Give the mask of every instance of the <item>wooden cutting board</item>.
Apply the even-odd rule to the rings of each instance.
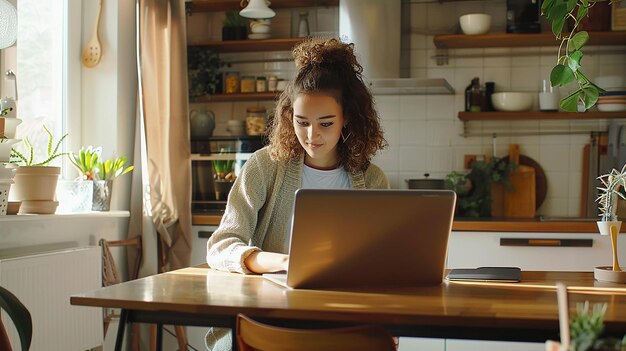
[[[504,191],[503,216],[509,218],[531,218],[535,217],[536,207],[536,193],[535,168],[519,164],[520,152],[518,144],[511,144],[509,148],[509,159],[519,165],[518,168],[510,174],[509,179],[514,191]]]

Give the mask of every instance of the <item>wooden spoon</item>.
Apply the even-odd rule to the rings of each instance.
[[[102,54],[101,45],[98,38],[98,29],[101,11],[102,4],[102,0],[98,0],[98,10],[93,33],[92,37],[84,48],[82,54],[82,61],[83,65],[89,68],[95,67],[99,62]]]

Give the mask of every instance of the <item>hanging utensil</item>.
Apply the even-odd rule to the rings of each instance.
[[[99,62],[102,54],[101,45],[98,38],[98,29],[101,11],[102,5],[102,0],[98,0],[98,9],[94,29],[93,33],[91,38],[87,44],[84,48],[82,54],[82,61],[83,65],[89,68],[95,67]]]

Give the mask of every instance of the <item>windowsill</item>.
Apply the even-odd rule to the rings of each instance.
[[[129,211],[91,211],[93,212],[71,213],[49,214],[32,214],[8,215],[0,216],[0,223],[29,221],[60,220],[66,221],[66,220],[91,218],[96,219],[103,218],[101,219],[110,218],[128,218],[130,215]]]

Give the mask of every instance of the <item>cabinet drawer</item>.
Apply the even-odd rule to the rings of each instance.
[[[469,268],[483,266],[516,266],[524,270],[592,271],[596,266],[612,264],[612,251],[609,237],[596,234],[548,233],[505,233],[483,232],[452,232],[449,243],[448,249],[447,268]],[[626,240],[622,239],[618,243],[619,247],[618,252],[622,254],[626,251]]]

